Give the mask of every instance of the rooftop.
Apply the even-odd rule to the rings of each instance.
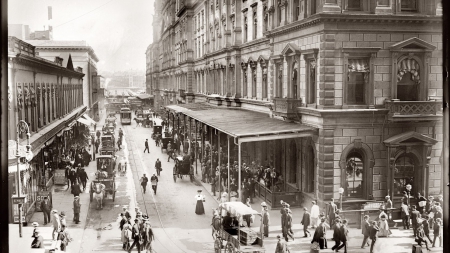
[[[34,46],[38,49],[70,49],[77,50],[86,49],[90,52],[89,53],[94,60],[98,62],[99,60],[92,47],[88,45],[89,44],[85,41],[79,40],[81,41],[59,40],[26,40],[24,41]]]

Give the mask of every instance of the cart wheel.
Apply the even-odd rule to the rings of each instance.
[[[236,251],[235,246],[230,242],[228,242],[226,246],[225,252],[228,253],[235,253]]]
[[[222,242],[218,237],[215,241],[214,245],[215,253],[220,253],[222,248]]]
[[[112,196],[113,202],[115,201],[115,197],[116,191],[114,191]]]

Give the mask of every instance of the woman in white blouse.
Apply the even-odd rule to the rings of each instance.
[[[198,192],[195,198],[197,200],[195,212],[198,215],[205,214],[203,203],[205,199],[205,197],[201,194],[202,190],[198,190],[197,192]]]

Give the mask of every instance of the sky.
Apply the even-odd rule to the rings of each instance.
[[[94,50],[99,59],[97,65],[98,71],[117,71],[136,70],[145,71],[146,58],[145,53],[147,47],[152,41],[152,19],[154,11],[154,0],[38,0],[9,0],[8,5],[8,24],[22,24],[30,26],[30,32],[47,28],[50,23],[53,27],[53,40],[85,40]],[[48,6],[52,6],[52,20],[48,21]]]

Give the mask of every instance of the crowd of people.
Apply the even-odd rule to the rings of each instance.
[[[67,228],[66,216],[64,211],[58,212],[58,210],[54,209],[51,212],[51,221],[53,229],[52,234],[52,248],[57,249],[61,251],[66,251],[69,244],[72,240],[69,232]],[[33,240],[31,244],[31,248],[44,248],[44,239],[41,234],[39,230],[39,225],[37,222],[33,222],[34,229],[32,234]]]
[[[128,210],[124,206],[122,214],[120,214],[121,218],[120,223],[121,237],[122,247],[124,251],[131,252],[135,246],[139,252],[152,252],[152,243],[155,239],[151,224],[148,218],[148,215],[144,214],[136,207],[136,216],[133,223],[132,218]]]

